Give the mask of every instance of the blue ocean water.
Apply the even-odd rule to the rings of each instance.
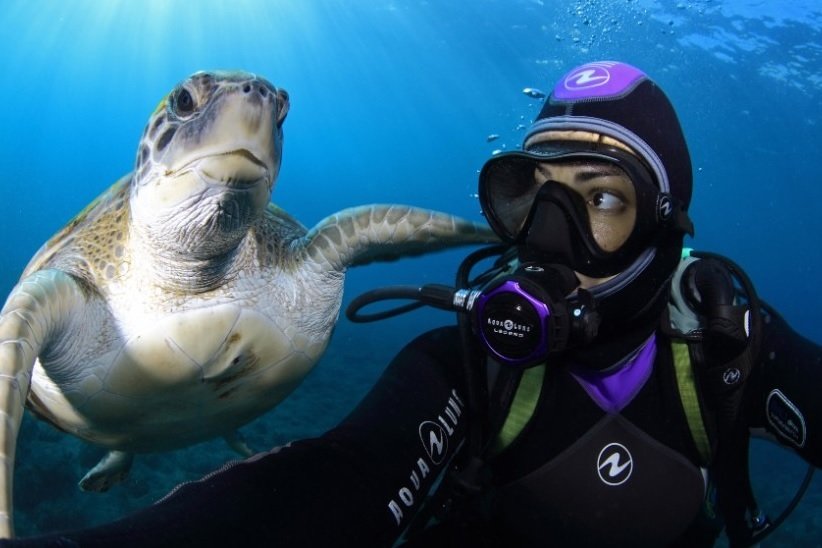
[[[6,295],[37,248],[107,186],[131,169],[142,128],[157,103],[177,82],[198,69],[239,68],[261,74],[291,93],[282,171],[272,199],[309,226],[343,207],[374,202],[404,202],[481,219],[475,194],[476,172],[494,149],[515,149],[541,104],[521,92],[524,87],[548,88],[567,68],[593,59],[620,59],[644,68],[665,88],[677,107],[691,147],[695,170],[693,247],[725,253],[744,266],[762,294],[805,336],[822,342],[817,280],[822,272],[818,243],[822,180],[817,164],[822,135],[822,1],[764,2],[760,1],[544,0],[273,0],[107,0],[4,0],[0,5],[0,249],[0,295]],[[104,495],[82,494],[75,484],[103,453],[27,418],[20,439],[15,488],[17,532],[25,534],[106,521],[153,501],[179,482],[196,478],[234,457],[221,441],[173,453],[140,457],[125,484]],[[327,354],[312,375],[284,405],[243,429],[251,444],[261,449],[318,433],[333,425],[364,393],[394,353],[417,332],[452,320],[445,312],[420,312],[365,327],[341,320]],[[345,301],[371,287],[391,283],[450,282],[464,252],[451,252],[350,271]],[[786,452],[757,444],[753,459],[757,485],[767,509],[779,511],[801,479],[802,463]],[[815,482],[799,509],[767,545],[818,545],[822,530],[822,486]]]

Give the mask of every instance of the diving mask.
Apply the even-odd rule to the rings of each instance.
[[[691,224],[684,210],[669,193],[660,192],[649,170],[636,156],[615,147],[573,142],[543,142],[531,147],[525,152],[504,153],[491,158],[481,170],[479,182],[479,198],[484,213],[491,227],[506,242],[520,247],[521,260],[545,263],[563,264],[584,275],[599,278],[615,275],[623,271],[648,247],[669,230],[692,231]],[[541,163],[576,162],[606,162],[619,168],[633,184],[636,195],[636,216],[628,238],[615,250],[604,250],[594,236],[587,205],[581,195],[566,185],[551,180],[541,183],[535,180],[535,171]]]

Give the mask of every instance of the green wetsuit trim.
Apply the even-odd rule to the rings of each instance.
[[[681,342],[671,342],[678,390],[690,432],[703,463],[707,465],[711,458],[710,444],[699,402],[688,344]],[[521,433],[534,414],[541,393],[545,372],[545,364],[524,370],[505,421],[491,448],[491,454],[498,454],[510,445]]]
[[[494,442],[491,450],[492,454],[497,454],[510,445],[521,433],[534,414],[540,396],[544,378],[546,365],[541,365],[526,369],[523,373],[509,411],[502,428]]]
[[[710,444],[703,419],[696,388],[696,382],[692,366],[688,345],[682,342],[672,342],[672,349],[676,374],[676,378],[681,401],[692,437],[702,460],[703,464],[709,463],[711,453]]]

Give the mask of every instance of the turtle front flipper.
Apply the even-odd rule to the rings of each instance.
[[[0,468],[0,538],[13,536],[13,517],[12,498],[16,440],[30,386],[32,372],[35,361],[41,353],[55,350],[56,334],[64,330],[67,324],[83,320],[81,312],[86,303],[86,297],[81,286],[70,276],[57,270],[42,270],[34,273],[21,281],[10,295],[0,314],[0,414],[4,415],[0,423],[0,458],[3,464]]]
[[[405,256],[417,255],[463,245],[499,242],[498,238],[486,225],[470,221],[448,214],[410,206],[375,204],[342,210],[326,218],[313,227],[300,242],[305,246],[311,258],[315,263],[327,265],[334,270],[341,271],[350,266],[357,266],[376,261],[389,261]]]

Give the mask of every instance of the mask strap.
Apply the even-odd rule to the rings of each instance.
[[[674,230],[681,233],[687,234],[693,237],[694,233],[694,225],[681,201],[670,194],[662,192],[658,194],[656,207],[657,211],[657,222],[665,228],[669,230]]]

